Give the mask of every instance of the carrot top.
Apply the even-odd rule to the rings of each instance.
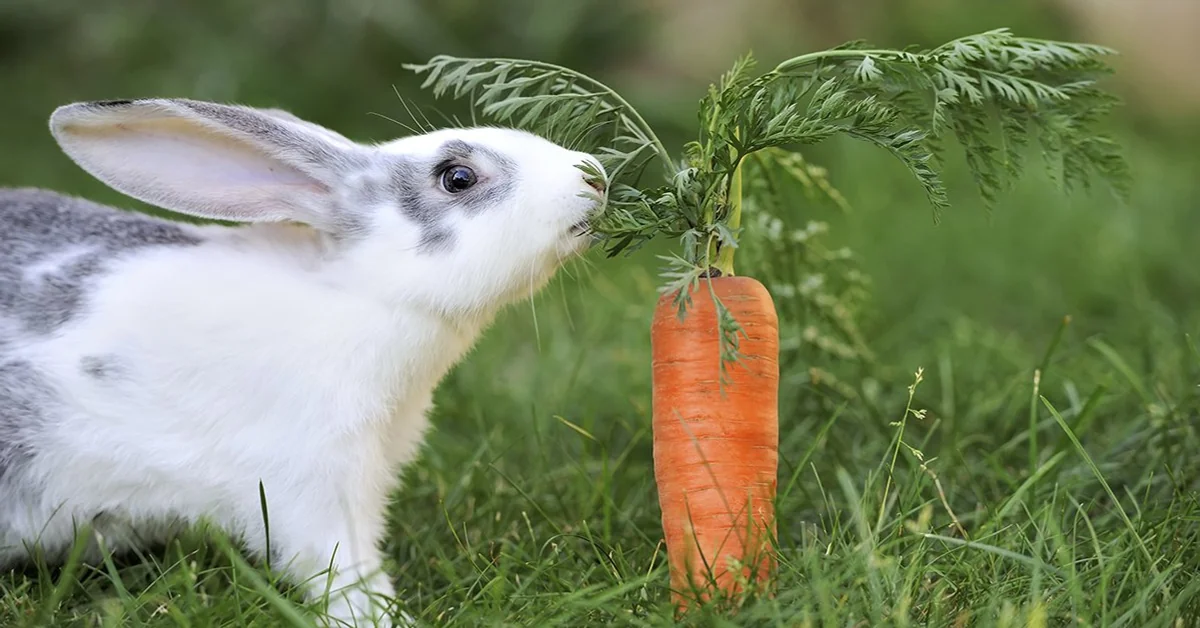
[[[679,294],[676,305],[684,316],[691,287],[707,276],[732,275],[747,194],[771,194],[761,186],[742,186],[746,166],[795,178],[815,189],[830,190],[794,166],[798,148],[841,134],[876,145],[901,161],[921,185],[936,217],[950,203],[938,170],[948,137],[959,142],[984,201],[989,205],[1024,171],[1024,156],[1031,138],[1037,138],[1050,171],[1065,190],[1088,185],[1097,174],[1124,195],[1129,172],[1114,142],[1096,129],[1100,119],[1116,102],[1096,85],[1097,78],[1110,70],[1102,60],[1113,51],[1099,46],[1019,37],[1002,28],[956,39],[926,51],[873,48],[859,42],[794,57],[759,75],[753,56],[742,57],[699,100],[697,136],[676,155],[669,152],[645,118],[617,92],[595,79],[567,68],[531,60],[440,56],[405,68],[427,75],[424,85],[438,96],[466,97],[482,117],[528,130],[597,155],[612,180],[607,207],[591,226],[610,256],[635,251],[653,238],[677,238],[679,252],[666,258],[661,292]],[[719,303],[723,346],[732,354],[738,324]]]

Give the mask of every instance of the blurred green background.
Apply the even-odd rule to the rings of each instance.
[[[459,102],[434,103],[402,65],[437,54],[528,57],[564,64],[595,75],[627,95],[674,148],[689,137],[701,91],[740,54],[751,49],[764,64],[861,37],[885,46],[929,45],[980,30],[1009,25],[1020,35],[1085,40],[1115,46],[1123,53],[1110,86],[1127,100],[1110,125],[1127,149],[1138,181],[1131,203],[1124,205],[1103,194],[1064,196],[1034,175],[990,215],[984,211],[959,163],[948,173],[955,209],[935,226],[914,182],[889,156],[849,141],[833,141],[809,150],[808,159],[824,166],[856,211],[832,229],[832,239],[851,246],[876,285],[865,320],[875,341],[905,346],[920,354],[919,337],[937,334],[936,321],[961,315],[1002,331],[1043,336],[1064,313],[1086,328],[1104,329],[1129,310],[1155,309],[1170,323],[1196,309],[1200,266],[1190,262],[1200,180],[1200,81],[1185,65],[1199,54],[1200,13],[1188,2],[1052,0],[885,0],[613,1],[307,0],[285,2],[106,0],[5,0],[0,3],[0,184],[53,187],[137,207],[84,174],[60,153],[44,127],[52,108],[73,100],[169,95],[281,107],[365,141],[384,140],[407,132],[382,116],[412,123],[396,93],[443,125],[431,106],[449,116],[465,114]],[[594,268],[610,278],[627,267],[606,262]],[[630,301],[630,307],[651,302],[647,292]],[[652,255],[634,259],[653,270]],[[526,340],[526,333],[495,330]]]
[[[1073,408],[1098,383],[1108,387],[1096,422],[1114,427],[1083,436],[1105,467],[1132,483],[1147,469],[1123,464],[1138,454],[1123,447],[1121,421],[1148,421],[1141,405],[1158,392],[1158,373],[1178,395],[1193,396],[1198,364],[1183,336],[1196,332],[1200,305],[1200,75],[1191,67],[1200,56],[1200,3],[1181,0],[583,0],[539,1],[298,0],[287,2],[228,0],[0,0],[0,185],[50,187],[146,210],[90,178],[58,151],[45,126],[53,107],[76,100],[176,96],[282,108],[366,142],[408,133],[388,118],[413,123],[398,95],[436,122],[467,114],[459,103],[435,102],[403,66],[439,55],[527,57],[566,65],[597,77],[627,96],[675,150],[693,134],[697,100],[736,57],[751,49],[765,67],[790,56],[862,38],[884,46],[934,46],[954,37],[1005,26],[1024,36],[1090,41],[1118,48],[1117,73],[1107,84],[1126,101],[1107,125],[1125,148],[1135,176],[1131,199],[1122,203],[1104,191],[1063,195],[1035,168],[991,214],[985,210],[962,163],[951,161],[946,176],[954,206],[936,225],[915,180],[888,154],[843,139],[806,150],[853,207],[845,216],[797,195],[791,227],[816,219],[830,223],[824,247],[851,250],[871,289],[856,314],[872,363],[844,363],[803,346],[786,359],[781,407],[784,453],[803,451],[819,417],[803,413],[819,400],[858,399],[817,454],[822,472],[840,460],[861,478],[885,451],[914,369],[928,370],[918,398],[945,430],[923,435],[930,454],[940,454],[951,501],[966,511],[1016,485],[1020,456],[988,458],[994,477],[974,483],[963,461],[1020,449],[1029,377],[1064,316],[1072,316],[1054,377],[1043,382],[1046,394]],[[598,252],[571,266],[541,296],[508,310],[439,391],[433,439],[399,500],[410,508],[464,522],[467,544],[484,543],[496,530],[473,505],[521,490],[543,492],[551,520],[630,523],[653,537],[656,524],[649,464],[649,325],[659,262],[649,250],[627,259],[605,260]],[[1117,350],[1142,383],[1118,376],[1109,362],[1083,359],[1088,339],[1100,339]],[[393,557],[424,559],[459,541],[443,531],[437,541],[391,547]],[[600,498],[571,478],[572,467],[612,480]],[[805,493],[791,508],[816,518],[818,497]],[[812,368],[840,378],[845,390],[814,384]],[[410,586],[438,589],[436,572],[407,577]],[[411,539],[421,535],[419,520],[400,518],[399,526]],[[590,433],[599,449],[563,426],[559,416]],[[801,308],[791,308],[794,331],[810,325]],[[626,464],[620,474],[595,470],[615,458]],[[750,273],[772,261],[746,257]],[[637,549],[647,559],[653,543]]]

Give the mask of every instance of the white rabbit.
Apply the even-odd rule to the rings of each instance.
[[[579,166],[592,158],[521,131],[496,128],[448,129],[377,145],[364,145],[281,111],[177,99],[72,103],[53,112],[49,128],[65,153],[86,171],[121,193],[182,214],[249,224],[228,226],[164,220],[47,191],[0,189],[0,568],[20,563],[35,545],[51,560],[65,556],[79,523],[92,523],[110,547],[161,539],[180,526],[206,519],[242,539],[249,553],[262,557],[266,549],[258,483],[267,495],[272,561],[319,595],[327,585],[320,572],[333,566],[330,616],[348,622],[373,615],[392,625],[378,598],[395,595],[376,546],[384,533],[385,505],[403,466],[419,452],[435,387],[505,305],[533,294],[568,259],[588,246],[587,218],[604,202],[604,180],[586,177]]]

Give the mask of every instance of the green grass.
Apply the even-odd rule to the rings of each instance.
[[[862,327],[876,358],[857,366],[806,358],[802,349],[785,363],[780,452],[779,573],[775,598],[750,601],[733,620],[702,613],[689,620],[692,625],[812,626],[1192,626],[1200,622],[1200,415],[1199,278],[1186,258],[1191,246],[1192,164],[1134,146],[1145,173],[1131,209],[1098,198],[1063,202],[1038,179],[1024,185],[990,219],[967,201],[935,228],[900,172],[867,151],[842,147],[826,156],[836,179],[858,209],[846,218],[831,218],[835,237],[854,245],[875,287]],[[579,262],[534,301],[512,308],[438,391],[434,433],[396,498],[386,549],[404,603],[427,625],[496,626],[672,625],[651,461],[649,323],[656,277],[649,253],[628,260]],[[95,567],[39,568],[0,576],[0,626],[293,626],[312,621],[308,607],[261,567],[246,563],[216,535],[197,531],[175,544]],[[808,368],[818,362],[846,384],[842,389],[809,383]],[[873,186],[852,187],[837,179],[853,180],[853,167],[873,172]],[[908,214],[883,199],[906,198]]]
[[[1033,175],[988,215],[970,195],[970,179],[959,167],[946,174],[954,206],[935,227],[913,177],[887,155],[843,141],[812,152],[856,209],[847,216],[830,215],[798,198],[789,229],[817,216],[831,223],[830,245],[852,247],[873,286],[860,323],[873,360],[841,363],[802,342],[782,356],[778,589],[775,598],[751,602],[732,621],[700,614],[691,624],[718,626],[1197,626],[1200,618],[1200,276],[1195,243],[1200,230],[1200,167],[1195,120],[1159,130],[1133,113],[1118,121],[1136,179],[1127,207],[1098,196],[1063,197]],[[438,391],[434,432],[395,500],[386,551],[402,600],[425,625],[484,626],[672,625],[651,461],[649,331],[658,262],[649,250],[631,260],[587,259],[531,302],[510,309]],[[104,201],[129,203],[68,164],[40,124],[52,107],[72,100],[170,92],[288,107],[358,138],[384,139],[396,130],[366,112],[405,116],[390,94],[393,81],[407,97],[420,97],[399,65],[443,50],[440,35],[433,51],[327,20],[323,10],[295,13],[305,37],[271,38],[261,31],[275,14],[247,18],[244,3],[222,2],[199,30],[196,10],[146,13],[147,29],[125,3],[108,0],[92,13],[34,2],[62,19],[10,11],[0,22],[19,35],[23,24],[69,23],[46,40],[38,26],[7,50],[0,83],[23,96],[0,103],[0,138],[22,150],[0,151],[0,184],[53,186]],[[0,627],[87,626],[295,627],[313,619],[309,608],[261,566],[246,563],[216,535],[198,529],[176,543],[96,565],[0,572]],[[873,40],[935,42],[1021,18],[1047,23],[1032,31],[1065,38],[1034,1],[955,8],[910,2],[886,17],[862,16],[899,31]],[[597,72],[615,48],[640,50],[605,30],[606,50],[573,34],[574,47],[529,43],[528,25],[493,39],[494,21],[442,2],[463,24],[445,31],[488,43],[450,53],[529,55]],[[658,110],[653,125],[689,126],[702,85],[687,93],[670,86],[645,91],[637,105]],[[778,296],[791,339],[802,338],[807,307]],[[796,41],[754,43],[786,52],[817,47],[798,35]],[[738,266],[747,273],[778,272],[745,251]],[[406,12],[394,24],[425,32]]]

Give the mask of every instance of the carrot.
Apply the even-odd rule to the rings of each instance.
[[[692,599],[706,600],[743,591],[742,582],[765,583],[774,567],[770,554],[770,540],[776,533],[774,505],[778,458],[778,318],[770,295],[764,286],[753,278],[728,276],[702,280],[691,292],[692,301],[681,321],[671,293],[659,299],[652,323],[653,425],[654,467],[671,578],[672,600],[684,611]],[[728,365],[725,383],[721,383],[720,335],[714,293],[742,328],[738,361]]]

